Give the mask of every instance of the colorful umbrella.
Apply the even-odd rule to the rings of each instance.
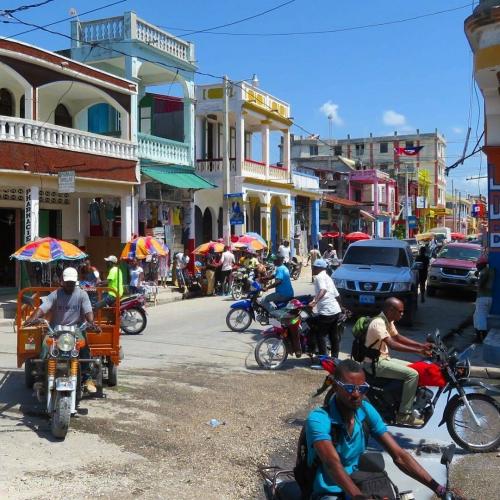
[[[22,261],[45,263],[61,260],[82,260],[88,255],[74,245],[65,241],[47,237],[30,242],[18,249],[10,258]]]
[[[247,242],[245,242],[239,241],[233,244],[234,249],[235,248],[242,249],[250,249],[254,251],[259,251],[264,249],[267,248],[267,245],[263,243],[258,240],[254,239]]]
[[[144,259],[149,255],[153,255],[164,256],[168,255],[168,247],[150,235],[145,237],[138,237],[126,243],[120,257],[123,260],[130,260],[134,258],[139,259]]]
[[[248,232],[243,235],[246,236],[252,237],[255,239],[259,241],[267,247],[267,243],[265,239],[259,234],[255,232]]]
[[[451,232],[450,236],[452,237],[450,238],[457,240],[461,240],[466,239],[466,237],[463,233],[457,232]]]
[[[210,242],[204,243],[194,249],[192,253],[196,254],[203,255],[209,252],[209,250],[213,249],[216,253],[219,253],[224,251],[224,243],[211,241]]]
[[[370,238],[372,237],[365,233],[357,231],[358,232],[353,232],[348,234],[345,236],[345,240],[351,242],[372,239]]]
[[[322,237],[325,238],[336,238],[344,236],[344,234],[337,231],[338,232],[328,232],[322,233]]]

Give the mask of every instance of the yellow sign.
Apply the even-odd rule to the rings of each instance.
[[[433,208],[435,209],[431,209],[431,214],[436,217],[437,216],[445,216],[446,214],[446,209],[444,208]]]

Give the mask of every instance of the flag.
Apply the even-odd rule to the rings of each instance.
[[[409,148],[401,147],[396,147],[395,146],[394,151],[397,155],[414,156],[418,154],[424,146],[416,146],[412,147],[407,147]]]

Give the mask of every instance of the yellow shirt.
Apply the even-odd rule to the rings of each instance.
[[[385,359],[389,359],[389,349],[387,343],[382,341],[386,338],[398,335],[398,332],[393,322],[389,322],[385,315],[382,313],[372,320],[368,328],[366,338],[365,347],[370,347],[374,349],[378,349],[380,352],[380,358]],[[365,361],[371,362],[371,358],[365,358]]]

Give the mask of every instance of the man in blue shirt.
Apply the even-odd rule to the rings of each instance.
[[[365,498],[350,476],[357,468],[360,455],[365,451],[366,445],[363,423],[366,419],[370,433],[389,454],[400,470],[429,488],[439,496],[443,495],[447,488],[438,484],[416,461],[412,456],[400,447],[389,433],[377,410],[367,401],[363,397],[369,388],[361,364],[351,360],[344,360],[338,366],[335,373],[335,384],[336,394],[330,401],[327,411],[319,407],[312,411],[306,420],[306,435],[310,467],[318,456],[319,462],[313,486],[312,500],[334,500],[343,492],[350,498]],[[337,429],[335,447],[332,441],[331,430],[333,424]]]
[[[262,301],[262,305],[269,313],[274,307],[272,302],[286,302],[293,298],[294,292],[291,282],[289,270],[284,264],[284,258],[278,255],[275,260],[275,264],[276,266],[274,280],[273,284],[267,286],[265,289],[275,288],[276,292],[267,295]]]

